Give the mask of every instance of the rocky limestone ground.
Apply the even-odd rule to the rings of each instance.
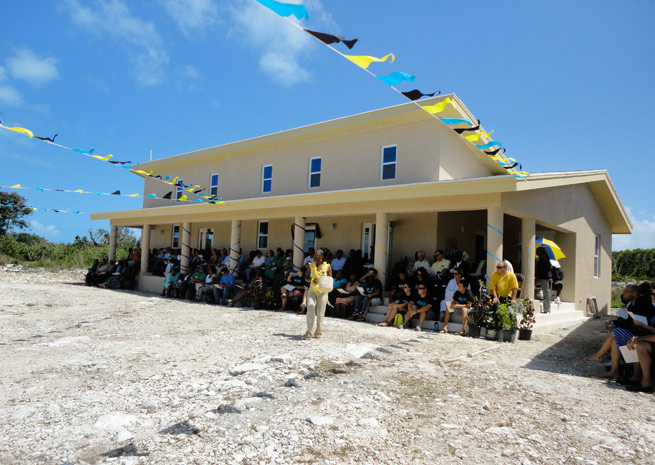
[[[630,393],[599,378],[603,366],[582,361],[582,356],[596,349],[605,336],[600,320],[570,328],[536,332],[532,341],[510,344],[329,319],[322,340],[303,340],[304,318],[296,314],[228,308],[170,300],[150,295],[83,287],[83,272],[12,271],[0,270],[0,359],[3,375],[0,379],[0,464],[452,464],[596,464],[655,463],[655,395]]]

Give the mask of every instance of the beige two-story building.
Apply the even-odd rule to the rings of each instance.
[[[534,241],[543,236],[558,243],[567,257],[560,262],[566,275],[561,299],[583,309],[588,297],[596,296],[600,310],[607,310],[610,300],[612,234],[630,234],[631,225],[606,170],[535,173],[524,179],[517,178],[475,146],[461,135],[413,103],[409,103],[166,158],[140,165],[141,170],[169,178],[170,185],[152,177],[145,177],[144,195],[170,196],[170,200],[145,197],[142,209],[93,214],[92,220],[109,219],[113,233],[118,225],[142,229],[142,248],[181,247],[184,269],[188,264],[189,248],[227,247],[235,265],[240,250],[294,248],[294,265],[302,264],[302,252],[311,246],[335,249],[361,249],[372,260],[383,282],[395,263],[423,248],[430,258],[436,248],[446,248],[453,242],[468,253],[471,265],[491,275],[499,258],[508,258],[526,278],[523,293],[532,298],[534,285]],[[425,106],[450,98],[452,102],[438,117],[476,119],[455,94],[420,101]],[[144,259],[139,288],[160,291],[162,278],[149,277]],[[196,200],[199,188],[224,200],[222,204],[182,202],[176,199]],[[483,136],[477,144],[488,142]]]

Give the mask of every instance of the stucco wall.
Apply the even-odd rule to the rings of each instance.
[[[562,236],[564,251],[570,258],[562,260],[566,277],[564,284],[565,289],[575,286],[575,308],[584,309],[587,297],[596,296],[600,310],[605,312],[609,309],[611,286],[611,230],[610,223],[601,210],[589,187],[585,184],[514,193],[502,194],[502,204],[505,209],[525,216],[536,216],[538,222],[575,235]],[[594,242],[595,234],[601,234],[600,274],[598,278],[594,278]],[[571,241],[575,242],[573,252],[569,251],[572,245]],[[575,261],[573,270],[571,264]]]
[[[180,176],[186,184],[193,182],[208,188],[211,173],[219,173],[219,194],[225,201],[272,195],[284,195],[431,181],[492,175],[491,171],[479,161],[460,136],[437,122],[429,120],[395,125],[359,133],[345,135],[269,150],[264,147],[256,152],[196,163],[191,162],[170,170],[163,166],[155,170],[157,174]],[[397,160],[396,179],[387,181],[380,181],[381,148],[390,145],[397,145]],[[309,158],[322,156],[321,187],[313,189],[308,188]],[[146,177],[144,195],[155,193],[160,197],[172,191],[175,198],[175,187]],[[273,164],[272,192],[261,194],[262,166]],[[171,206],[175,201],[144,199],[144,207]]]

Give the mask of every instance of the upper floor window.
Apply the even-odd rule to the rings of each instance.
[[[219,177],[218,173],[215,173],[210,175],[210,195],[213,195],[214,197],[218,197],[218,189]]]
[[[262,169],[262,182],[261,193],[267,193],[271,192],[272,186],[272,165],[265,165]]]
[[[178,179],[176,183],[176,201],[179,201],[183,194],[183,185],[184,187],[183,179]]]
[[[309,171],[308,188],[316,188],[320,187],[321,177],[322,160],[321,157],[315,157],[309,159]]]
[[[397,146],[396,145],[390,146],[382,147],[381,154],[380,179],[382,181],[388,180],[392,180],[396,178]]]
[[[596,234],[598,235],[595,235],[594,256],[594,277],[597,278],[600,276],[600,260],[601,244],[600,235]]]

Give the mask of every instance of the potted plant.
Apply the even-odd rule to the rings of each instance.
[[[485,338],[488,340],[496,340],[499,326],[499,322],[497,314],[497,311],[490,310],[489,312],[485,314],[483,321],[486,328]]]
[[[519,335],[518,339],[527,341],[531,340],[532,330],[534,324],[536,320],[534,313],[534,306],[532,301],[528,299],[524,300],[524,305],[522,313],[522,318],[519,324]]]
[[[491,311],[491,301],[487,298],[476,298],[473,303],[468,315],[469,329],[469,333],[470,337],[477,338],[481,337],[481,331],[484,324],[486,315]]]
[[[499,328],[502,332],[502,341],[507,342],[515,342],[518,327],[517,320],[517,308],[520,304],[510,304],[504,303],[499,306],[496,312],[499,323]],[[498,340],[501,341],[501,336],[498,336]]]

